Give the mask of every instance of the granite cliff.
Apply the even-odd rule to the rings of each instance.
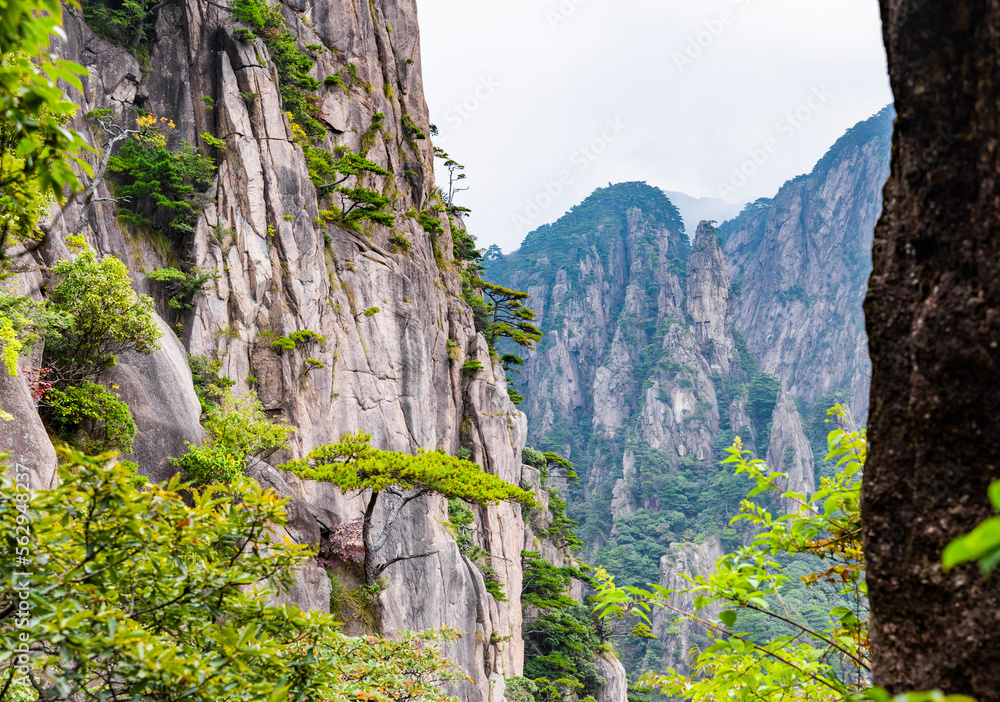
[[[663,192],[636,182],[601,188],[557,222],[530,233],[518,251],[490,261],[489,276],[503,284],[527,290],[546,336],[515,381],[524,395],[530,443],[571,456],[583,477],[582,487],[572,493],[571,512],[581,522],[588,555],[626,584],[675,583],[681,573],[705,572],[723,552],[749,536],[728,525],[747,484],[718,467],[722,450],[737,436],[772,467],[788,474],[788,487],[803,493],[813,492],[825,448],[825,410],[837,400],[850,406],[860,421],[866,416],[869,366],[861,305],[870,264],[871,236],[881,210],[881,188],[888,174],[893,111],[890,107],[848,131],[810,173],[787,182],[773,199],[757,201],[717,228],[703,221],[689,242],[678,211]],[[689,624],[653,645],[625,643],[622,654],[629,670],[681,664],[693,638],[704,633]],[[653,629],[664,635],[670,627],[661,615]]]
[[[90,27],[79,10],[68,10],[62,56],[88,68],[82,91],[69,91],[80,108],[74,124],[95,146],[94,165],[110,145],[110,131],[85,115],[98,110],[106,122],[130,128],[142,114],[163,120],[168,148],[192,144],[216,153],[217,169],[188,229],[168,237],[155,220],[149,227],[122,224],[111,183],[97,180],[91,203],[78,196],[54,215],[41,246],[12,251],[20,274],[15,282],[19,293],[44,298],[48,267],[69,255],[65,237],[80,234],[102,255],[124,259],[136,290],[154,296],[164,337],[152,356],[123,355],[107,377],[130,407],[139,430],[131,458],[150,479],[163,480],[175,471],[168,461],[202,439],[201,411],[188,356],[216,361],[238,396],[255,389],[268,413],[298,427],[290,449],[253,468],[252,476],[290,499],[288,536],[300,543],[320,545],[332,529],[363,514],[361,499],[320,483],[302,481],[273,467],[354,430],[368,432],[379,449],[465,451],[487,471],[512,483],[532,485],[532,469],[522,465],[526,418],[509,400],[503,371],[476,327],[457,272],[454,238],[465,238],[464,227],[437,198],[428,114],[423,95],[416,5],[413,0],[377,0],[362,6],[341,0],[318,3],[294,0],[278,6],[297,53],[309,58],[305,93],[293,91],[269,42],[278,30],[256,36],[223,5],[195,0],[157,5],[140,51],[134,52]],[[433,552],[432,556],[395,564],[379,600],[383,633],[450,625],[466,633],[448,652],[475,680],[457,691],[464,700],[499,702],[505,677],[523,672],[521,550],[540,548],[518,505],[475,508],[475,539],[507,599],[488,591],[481,567],[464,555],[446,526],[450,514],[444,497],[426,497],[409,505],[388,548],[391,553]],[[359,153],[376,165],[357,181],[388,200],[383,212],[395,219],[345,226],[328,212],[332,197],[315,176],[319,150],[331,154]],[[23,377],[1,379],[6,406],[17,421],[0,425],[0,448],[33,470],[35,487],[52,485],[56,457]],[[183,310],[170,305],[164,290],[145,274],[165,266],[204,271],[211,278]],[[305,608],[329,610],[332,586],[326,571],[313,562],[288,597]],[[323,134],[304,142],[289,100],[305,94]],[[601,659],[608,672],[600,702],[625,702],[622,666]],[[305,329],[313,333],[306,348],[282,349],[273,342]],[[461,370],[472,359],[483,369],[473,375]],[[553,545],[550,558],[569,558]]]

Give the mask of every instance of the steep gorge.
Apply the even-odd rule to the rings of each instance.
[[[572,493],[571,514],[579,520],[589,559],[607,567],[620,584],[673,583],[690,562],[701,570],[748,536],[727,524],[747,491],[747,483],[718,465],[724,449],[737,436],[771,466],[789,474],[789,486],[799,492],[813,492],[825,451],[825,410],[836,401],[847,403],[861,422],[866,415],[869,368],[861,302],[870,265],[871,236],[881,209],[881,188],[888,174],[893,112],[889,107],[847,132],[809,174],[790,180],[773,199],[759,200],[716,229],[702,222],[689,243],[677,210],[662,192],[645,184],[627,183],[600,189],[558,221],[530,233],[518,251],[490,261],[489,276],[503,284],[528,290],[546,339],[530,354],[517,386],[524,395],[530,444],[571,456],[582,477],[582,487]],[[630,671],[680,664],[697,627],[653,644],[626,643],[622,653]],[[669,628],[661,615],[653,627],[661,634]]]

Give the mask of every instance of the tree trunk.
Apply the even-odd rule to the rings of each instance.
[[[873,368],[869,435],[870,450],[862,501],[872,616],[873,681],[893,692],[939,688],[946,692],[971,694],[981,701],[1000,700],[1000,576],[985,581],[973,565],[942,575],[939,558],[946,544],[992,514],[986,495],[987,485],[1000,477],[1000,230],[1000,0],[881,0],[884,33],[898,118],[894,138],[892,172],[885,189],[885,209],[874,238],[874,268],[865,305]]]

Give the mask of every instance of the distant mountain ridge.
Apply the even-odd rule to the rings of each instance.
[[[695,541],[730,550],[746,537],[728,525],[746,491],[746,482],[718,466],[722,450],[738,435],[774,468],[786,472],[797,491],[813,491],[827,427],[824,423],[826,404],[845,400],[861,419],[867,411],[868,361],[861,303],[870,266],[871,235],[881,210],[881,188],[888,174],[893,112],[889,107],[845,133],[810,173],[787,182],[773,198],[756,201],[721,226],[699,225],[690,242],[679,210],[665,193],[644,183],[623,183],[598,190],[558,221],[531,232],[517,252],[488,261],[487,278],[528,292],[545,336],[516,381],[525,399],[530,444],[571,457],[582,479],[568,501],[589,555],[625,584],[673,581],[678,562],[711,560],[694,545],[690,560],[663,556]],[[661,645],[626,643],[622,661],[630,668],[682,665],[686,647],[670,640]]]

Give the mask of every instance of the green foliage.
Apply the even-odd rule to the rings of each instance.
[[[522,462],[527,465],[534,467],[540,470],[544,470],[547,468],[548,462],[544,454],[530,447],[526,446],[522,452]]]
[[[188,354],[188,361],[192,374],[195,391],[199,399],[203,412],[207,412],[211,407],[220,405],[226,391],[234,385],[235,381],[220,374],[222,365],[221,360],[213,360],[208,357]]]
[[[538,700],[539,686],[533,681],[527,678],[519,676],[508,676],[506,680],[505,698],[510,702],[534,702]]]
[[[427,494],[435,493],[477,504],[491,504],[503,501],[516,501],[528,505],[534,504],[531,494],[481,470],[476,464],[438,452],[409,454],[379,450],[371,447],[369,434],[345,435],[339,442],[315,449],[304,459],[293,461],[280,467],[304,479],[330,482],[345,491],[371,490],[363,520],[364,566],[365,583],[370,586],[376,584],[384,571],[395,562],[432,555],[428,553],[396,557],[386,561],[381,560],[379,555],[388,541],[401,510],[410,502]],[[372,516],[383,491],[397,499],[386,506],[384,525],[380,534],[376,534],[372,522]],[[495,586],[491,591],[496,596],[503,597]],[[489,570],[484,570],[484,575],[490,576]],[[404,490],[412,491],[407,495],[402,494]]]
[[[777,396],[780,389],[780,382],[777,378],[762,372],[758,372],[753,379],[749,387],[749,395],[747,410],[756,430],[757,438],[756,447],[758,456],[764,456],[767,452],[770,441],[772,414],[777,402]]]
[[[860,475],[867,453],[865,434],[838,429],[829,434],[830,457],[840,468],[835,478],[823,480],[819,491],[811,498],[779,489],[785,474],[771,472],[736,440],[725,462],[748,476],[757,484],[748,497],[772,491],[801,506],[797,513],[776,517],[748,499],[734,521],[749,521],[758,532],[752,544],[720,558],[712,575],[689,578],[690,586],[678,591],[694,596],[694,611],[681,611],[669,603],[674,592],[654,584],[647,590],[628,586],[619,588],[606,572],[599,572],[599,608],[604,617],[636,616],[648,625],[651,607],[662,608],[682,618],[698,621],[708,632],[710,643],[699,651],[690,678],[670,669],[665,675],[647,673],[640,682],[674,698],[695,700],[780,700],[791,694],[806,699],[827,700],[860,699],[870,677],[867,626],[867,587],[865,582],[860,523]],[[812,558],[816,569],[798,576],[805,585],[834,587],[850,606],[836,606],[820,616],[806,616],[787,607],[780,595],[787,590],[792,572],[785,567],[788,557]],[[763,637],[746,626],[764,616],[783,625],[779,636]],[[697,611],[717,601],[727,606],[716,623]],[[843,421],[843,410],[836,406],[830,413]]]
[[[96,32],[116,43],[134,50],[138,45],[146,40],[146,25],[150,17],[144,0],[122,0],[119,4],[108,0],[82,0],[82,5],[85,20]]]
[[[186,271],[171,267],[164,267],[153,271],[147,274],[147,278],[159,282],[168,298],[168,306],[172,309],[179,311],[190,310],[193,306],[192,301],[194,296],[204,290],[207,285],[219,277],[219,273],[203,267],[194,267]]]
[[[606,680],[601,676],[595,659],[604,649],[593,611],[588,606],[575,604],[556,607],[545,611],[537,618],[524,626],[525,645],[532,654],[525,657],[524,676],[532,680],[540,688],[534,699],[545,702],[565,699],[567,693],[575,694],[582,698],[596,693]]]
[[[325,337],[311,330],[300,330],[289,335],[289,338],[297,347],[306,345],[310,343],[315,343],[320,345],[324,345],[327,342]]]
[[[272,421],[266,414],[256,393],[252,391],[242,397],[237,397],[227,390],[223,395],[220,405],[209,410],[205,420],[205,426],[209,433],[208,442],[213,446],[218,446],[242,455],[248,459],[268,456],[285,447],[297,428],[280,421]]]
[[[569,547],[575,551],[583,547],[584,542],[578,538],[575,530],[579,523],[568,517],[566,503],[555,490],[549,490],[549,508],[552,518],[551,524],[546,531],[546,536],[559,548]]]
[[[983,575],[989,575],[1000,563],[1000,517],[992,517],[978,526],[970,533],[952,541],[943,552],[942,561],[943,570],[946,572],[963,563],[978,561]],[[990,501],[996,511],[1000,511],[1000,480],[991,484],[988,492]]]
[[[492,556],[490,552],[476,545],[472,537],[471,528],[475,521],[475,517],[464,501],[458,498],[448,498],[449,520],[446,526],[455,539],[461,553],[479,568],[483,576],[486,589],[497,601],[508,601],[503,586],[492,563]]]
[[[415,124],[412,118],[408,113],[404,113],[402,117],[403,134],[405,139],[414,140],[424,140],[427,138],[425,133]]]
[[[267,416],[255,392],[251,392],[239,399],[226,389],[222,389],[218,407],[207,407],[205,423],[208,434],[205,446],[190,445],[186,454],[180,457],[171,459],[171,463],[180,469],[186,480],[194,481],[197,485],[228,484],[241,475],[249,460],[266,457],[285,447],[296,429],[284,423],[271,421]]]
[[[93,250],[86,249],[71,259],[59,261],[51,270],[58,280],[52,291],[50,309],[62,317],[61,329],[50,331],[45,346],[46,365],[57,369],[62,380],[73,383],[93,378],[103,370],[116,364],[118,352],[131,351],[147,355],[155,351],[162,332],[154,319],[152,299],[133,292],[125,264],[119,259],[109,256],[99,260]]]
[[[395,233],[390,237],[389,241],[393,252],[405,252],[409,250],[412,244],[404,234]]]
[[[371,437],[363,433],[345,436],[339,442],[315,449],[306,458],[281,466],[302,478],[332,483],[345,491],[359,491],[370,489],[379,493],[389,488],[421,489],[479,504],[492,504],[504,501],[514,501],[528,505],[535,504],[531,494],[495,476],[486,473],[476,464],[437,452],[430,452],[413,455],[376,449],[370,446]]]
[[[557,567],[543,558],[538,552],[522,551],[521,555],[523,568],[522,605],[545,610],[578,606],[577,602],[565,594],[568,590],[574,578],[590,585],[594,584],[592,578],[579,569],[571,566]]]
[[[53,58],[49,51],[51,37],[63,37],[61,28],[62,6],[57,0],[9,0],[0,7],[0,257],[7,246],[37,238],[37,219],[48,214],[51,198],[61,201],[66,190],[74,190],[80,186],[72,166],[77,163],[88,175],[92,170],[78,155],[87,147],[83,135],[65,126],[78,107],[64,96],[56,81],[60,79],[83,92],[79,76],[87,75],[86,69],[72,62]]]
[[[484,370],[484,365],[478,359],[468,359],[463,365],[461,369],[462,373],[469,376],[474,377]]]
[[[139,119],[140,132],[130,137],[109,161],[108,171],[116,175],[117,184],[116,193],[120,199],[119,217],[124,222],[144,227],[161,229],[170,236],[176,238],[192,234],[202,200],[201,194],[210,187],[215,171],[215,164],[211,159],[200,154],[190,144],[182,143],[179,151],[175,153],[167,149],[165,136],[158,131],[161,125],[173,126],[170,122],[149,117]]]
[[[386,211],[392,203],[392,199],[362,184],[366,174],[389,176],[390,172],[365,158],[344,148],[341,156],[337,157],[324,149],[310,145],[308,136],[293,121],[293,132],[306,157],[310,178],[319,194],[336,193],[341,201],[339,220],[345,224],[355,224],[367,220],[390,227],[395,225],[395,217]],[[346,185],[352,177],[356,180],[353,186]]]
[[[276,594],[289,588],[310,555],[309,548],[271,539],[272,530],[287,524],[283,500],[249,480],[235,482],[227,492],[214,488],[191,492],[188,505],[179,493],[179,480],[138,490],[129,471],[110,461],[62,450],[59,486],[29,493],[15,489],[5,471],[0,471],[0,531],[6,543],[0,554],[0,645],[7,652],[26,644],[27,658],[42,699],[150,699],[198,702],[281,700],[365,699],[377,702],[445,702],[436,684],[468,679],[440,654],[438,646],[452,644],[459,636],[452,630],[400,635],[397,640],[347,637],[337,632],[331,615],[271,604]],[[17,598],[25,584],[16,559],[26,553],[32,555],[29,601]],[[12,658],[3,664],[5,683]]]
[[[373,307],[366,309],[362,314],[363,316],[368,317],[372,317],[380,312],[379,307]]]
[[[271,349],[280,354],[284,351],[291,351],[295,350],[296,346],[295,342],[288,337],[280,337],[271,342]]]
[[[45,394],[45,420],[50,429],[60,438],[89,453],[99,453],[112,450],[126,454],[131,453],[137,429],[128,406],[105,386],[84,380],[80,386],[70,386],[62,390],[54,387]]]
[[[531,348],[542,338],[542,334],[531,322],[535,317],[535,313],[523,304],[530,297],[527,293],[506,288],[483,281],[478,281],[485,305],[485,312],[487,319],[487,325],[484,332],[488,342],[494,347],[502,340],[508,340],[522,347]]]
[[[482,252],[476,248],[476,239],[463,227],[452,226],[452,233],[455,258],[461,261],[477,262],[483,258]]]
[[[208,446],[190,446],[187,454],[175,459],[171,459],[171,463],[180,470],[184,480],[192,482],[197,485],[210,485],[221,484],[228,485],[241,476],[246,465],[246,457],[240,452],[235,452],[231,449],[220,445]]]

